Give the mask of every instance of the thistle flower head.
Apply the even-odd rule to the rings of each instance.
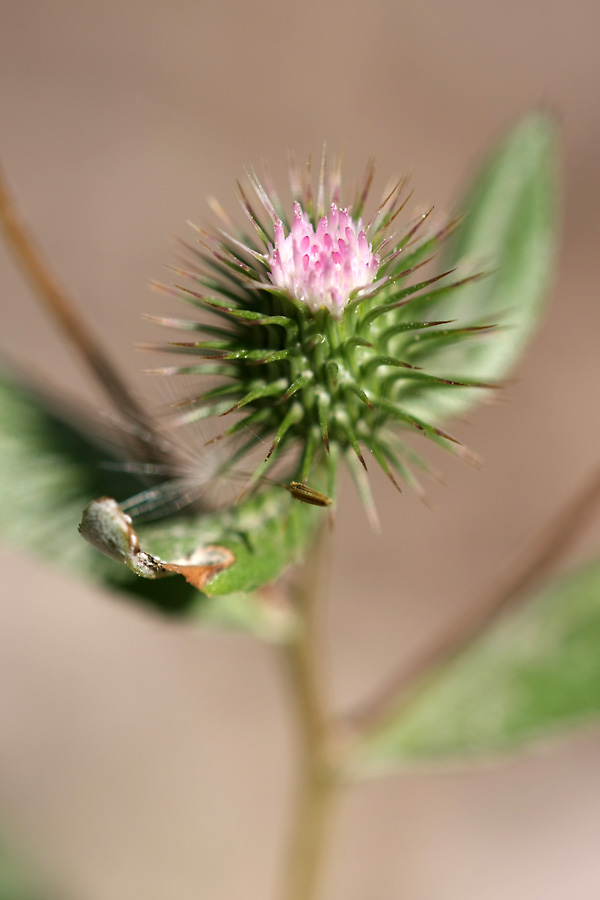
[[[410,466],[425,467],[423,459],[405,444],[403,433],[416,432],[456,451],[461,445],[436,425],[411,413],[411,404],[432,389],[479,386],[476,382],[426,372],[423,367],[456,342],[478,336],[490,326],[453,325],[447,316],[440,315],[446,295],[471,278],[451,281],[449,271],[415,282],[410,276],[431,259],[454,223],[426,234],[427,212],[404,226],[398,222],[409,198],[404,178],[388,191],[365,224],[362,219],[375,169],[371,163],[351,204],[341,205],[341,172],[339,164],[328,176],[324,159],[314,198],[309,165],[303,174],[290,165],[291,218],[287,214],[267,173],[263,184],[253,172],[248,176],[259,205],[240,187],[240,199],[250,229],[239,228],[215,200],[211,203],[223,226],[219,231],[200,231],[197,245],[184,244],[187,263],[176,272],[188,281],[164,290],[196,307],[212,313],[211,320],[158,318],[158,323],[196,333],[193,340],[170,343],[158,349],[195,356],[195,364],[153,370],[168,375],[187,375],[221,377],[217,386],[202,388],[178,405],[177,424],[214,416],[223,418],[225,427],[220,437],[244,436],[235,456],[236,461],[254,446],[267,448],[253,476],[257,482],[284,450],[293,451],[288,478],[305,483],[315,462],[329,470],[328,493],[334,496],[338,458],[346,458],[367,507],[372,510],[364,457],[372,456],[398,489],[400,479],[420,489]]]
[[[358,290],[374,281],[380,259],[373,251],[360,219],[353,220],[346,209],[339,209],[336,203],[331,203],[329,214],[320,218],[315,229],[308,214],[296,200],[293,210],[293,222],[287,236],[281,219],[274,222],[274,243],[268,245],[268,261],[270,281],[297,301],[304,304],[314,313],[323,307],[339,320],[351,296]]]

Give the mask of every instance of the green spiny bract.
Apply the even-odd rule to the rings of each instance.
[[[265,189],[253,172],[249,178],[262,208],[258,214],[240,186],[241,203],[252,227],[252,234],[238,228],[217,203],[212,204],[227,231],[200,232],[197,246],[185,245],[189,259],[177,275],[195,282],[195,286],[176,285],[166,291],[213,314],[210,322],[152,317],[161,324],[200,333],[200,340],[169,343],[159,349],[201,357],[199,365],[174,366],[154,371],[166,374],[221,376],[218,386],[200,392],[178,405],[176,425],[214,416],[224,418],[239,413],[219,437],[238,435],[241,440],[234,455],[236,463],[257,444],[265,442],[269,450],[252,475],[258,481],[285,449],[297,449],[291,477],[305,483],[317,458],[327,461],[329,493],[334,497],[338,459],[345,457],[368,508],[372,504],[362,468],[366,469],[365,456],[372,455],[397,488],[397,477],[420,489],[408,463],[423,467],[423,460],[402,442],[402,431],[416,431],[447,448],[460,448],[461,444],[437,426],[407,412],[407,402],[433,388],[490,387],[474,381],[428,374],[423,368],[454,343],[481,335],[492,325],[459,325],[438,315],[448,294],[479,275],[452,280],[450,271],[409,284],[412,275],[429,262],[456,222],[422,237],[429,213],[397,231],[397,218],[407,202],[404,179],[387,194],[366,226],[360,221],[375,171],[371,163],[354,201],[346,210],[339,207],[340,168],[329,178],[322,166],[316,202],[312,195],[309,166],[304,178],[291,166],[290,177],[294,209],[291,225],[271,183]]]

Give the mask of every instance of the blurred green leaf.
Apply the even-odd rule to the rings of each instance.
[[[21,861],[17,861],[4,845],[0,851],[0,900],[39,900],[50,895],[41,891],[36,885],[39,879],[33,877],[26,869]]]
[[[527,606],[500,622],[459,657],[422,682],[404,708],[366,745],[364,758],[367,767],[384,768],[416,760],[449,760],[505,751],[597,720],[600,715],[600,563],[596,562],[549,585]]]
[[[484,336],[459,342],[438,354],[435,364],[437,373],[452,372],[453,377],[490,382],[501,381],[520,357],[539,320],[555,267],[557,236],[557,139],[555,121],[547,114],[536,113],[522,119],[481,168],[459,209],[464,218],[449,242],[443,265],[444,270],[458,265],[458,274],[464,275],[485,272],[487,276],[462,286],[431,311],[441,318],[455,319],[458,327],[475,324],[494,324],[498,327]],[[430,390],[425,393],[416,392],[403,405],[415,415],[440,419],[462,413],[482,399],[480,392],[470,389]]]
[[[28,553],[137,597],[140,601],[161,611],[188,615],[211,623],[245,628],[271,638],[285,631],[285,615],[259,595],[247,593],[276,578],[286,566],[301,556],[314,531],[320,510],[294,501],[286,491],[276,485],[223,513],[205,516],[181,515],[137,529],[144,549],[167,560],[193,550],[198,544],[219,543],[230,548],[237,558],[233,566],[208,584],[205,593],[198,592],[178,576],[152,581],[142,579],[97,552],[80,537],[77,530],[82,511],[90,500],[107,495],[121,501],[140,490],[140,482],[129,474],[106,470],[105,463],[115,459],[115,448],[94,439],[94,423],[77,413],[71,416],[61,407],[3,376],[0,383],[0,536]]]

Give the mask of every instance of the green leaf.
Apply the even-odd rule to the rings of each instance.
[[[39,879],[32,876],[30,872],[26,869],[21,860],[16,860],[4,845],[0,851],[0,900],[39,900],[43,897],[50,897],[49,892],[43,892],[39,887]]]
[[[169,560],[194,550],[200,544],[216,543],[229,547],[237,557],[233,566],[210,582],[202,594],[178,576],[149,581],[135,576],[126,568],[103,556],[81,538],[77,531],[84,507],[94,498],[108,495],[122,501],[141,489],[140,481],[129,473],[106,470],[105,463],[119,457],[111,446],[94,439],[99,426],[78,411],[69,416],[65,409],[5,376],[0,376],[0,536],[27,553],[131,595],[144,604],[164,612],[188,616],[208,623],[243,628],[267,638],[283,637],[293,618],[270,603],[260,594],[248,594],[268,582],[276,579],[285,567],[302,556],[322,511],[294,500],[284,488],[274,485],[224,513],[205,516],[183,514],[138,529],[143,549]]]
[[[440,353],[435,359],[435,371],[441,375],[450,370],[458,379],[469,378],[486,382],[501,381],[520,357],[539,320],[555,266],[557,238],[557,139],[554,119],[545,114],[537,112],[522,119],[482,167],[460,208],[465,217],[449,242],[442,269],[458,266],[460,276],[483,271],[489,275],[457,288],[446,301],[427,310],[444,319],[455,319],[460,327],[476,324],[498,324],[498,328],[488,334],[463,342]],[[481,399],[481,392],[457,389],[452,391],[413,392],[405,404],[408,412],[437,419],[463,413]],[[434,367],[428,359],[428,372]]]
[[[411,761],[446,760],[499,753],[596,721],[600,716],[600,561],[559,579],[544,589],[530,604],[502,620],[460,656],[418,686],[407,703],[363,748],[363,760],[368,768],[387,768]]]
[[[202,517],[182,518],[139,527],[138,533],[143,548],[162,559],[179,558],[192,552],[198,544],[220,544],[231,550],[235,556],[235,563],[212,579],[204,590],[210,596],[215,597],[241,591],[252,591],[276,579],[289,564],[302,558],[323,511],[295,500],[281,487],[273,485],[263,490],[253,498],[226,511]]]

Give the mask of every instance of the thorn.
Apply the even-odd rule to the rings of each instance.
[[[205,442],[203,446],[206,447],[217,442],[226,438],[227,437],[227,433],[226,432],[222,432],[222,433]]]
[[[453,437],[443,430],[438,428],[434,428],[434,433],[439,436],[447,440],[461,448],[465,447],[464,446],[461,441]]]
[[[191,404],[198,403],[202,401],[202,395],[196,395],[182,400],[171,403],[169,405],[171,408],[176,409],[191,405]]]
[[[402,488],[400,486],[390,469],[387,469],[389,470],[385,473],[399,493],[403,494]]]
[[[419,485],[414,488],[420,501],[430,511],[434,511],[434,505],[430,498],[422,487]]]
[[[480,471],[484,471],[483,461],[478,455],[463,445],[460,445],[456,452],[459,457],[468,464],[472,466]]]

